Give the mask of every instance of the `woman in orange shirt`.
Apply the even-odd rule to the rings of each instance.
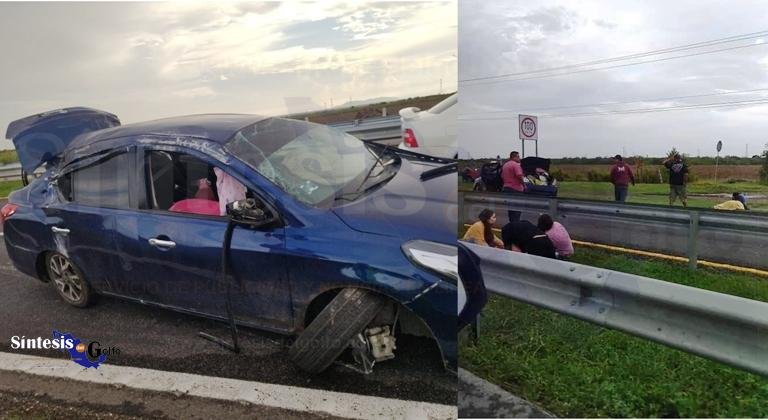
[[[483,209],[478,216],[479,221],[470,226],[462,239],[479,245],[490,246],[499,248],[503,248],[503,242],[495,236],[492,230],[493,226],[496,221],[496,216],[494,212],[489,209]]]

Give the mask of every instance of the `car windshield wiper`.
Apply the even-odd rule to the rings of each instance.
[[[385,161],[381,159],[381,155],[374,154],[371,150],[371,152],[377,159],[366,175],[362,180],[358,186],[351,191],[345,192],[340,191],[334,198],[335,201],[343,200],[346,201],[353,201],[368,192],[382,184],[392,178],[388,177],[380,181],[368,186],[363,189],[363,186],[371,179],[379,177],[385,172],[385,168],[396,162],[395,157]],[[379,164],[382,168],[382,170],[375,174],[372,173]]]
[[[450,173],[457,172],[458,166],[458,162],[454,162],[434,168],[421,173],[420,178],[421,182]]]

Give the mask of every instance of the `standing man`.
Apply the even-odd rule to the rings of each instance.
[[[677,153],[661,162],[669,171],[669,179],[670,191],[669,202],[671,207],[677,198],[679,197],[684,207],[687,207],[687,202],[686,185],[688,181],[688,166],[684,163],[680,154]]]
[[[630,182],[634,187],[635,183],[633,173],[629,165],[625,164],[621,155],[617,154],[614,158],[614,164],[610,172],[610,178],[611,182],[614,186],[615,201],[620,202],[625,202],[628,194],[628,186]]]
[[[502,192],[517,192],[521,193],[525,191],[524,180],[524,173],[520,164],[520,159],[518,151],[512,151],[510,154],[510,160],[505,163],[502,168],[501,175],[503,183]]]

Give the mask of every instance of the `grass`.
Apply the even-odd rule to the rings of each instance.
[[[714,197],[694,196],[698,194],[729,194],[736,191],[748,194],[761,194],[768,197],[768,186],[749,182],[725,183],[714,183],[710,181],[705,181],[688,184],[688,207],[711,209],[714,205],[725,201],[726,197]],[[558,198],[613,201],[613,186],[606,182],[568,181],[559,183]],[[629,187],[628,203],[668,205],[669,186],[665,184],[639,184]],[[763,198],[749,200],[748,204],[753,211],[768,211],[768,199]],[[472,187],[471,183],[460,181],[459,191],[471,191]],[[679,199],[675,205],[681,206]]]
[[[0,198],[4,198],[8,196],[12,191],[22,188],[22,183],[20,179],[15,181],[0,181]]]
[[[15,150],[1,150],[0,153],[0,165],[10,164],[11,163],[18,162],[18,158],[17,154]]]
[[[768,379],[619,332],[595,326],[586,322],[504,298],[494,296],[484,311],[481,323],[481,339],[473,346],[463,337],[460,341],[460,365],[520,396],[536,403],[560,416],[569,417],[768,417]],[[682,264],[652,260],[579,247],[573,261],[768,302],[768,280],[747,275],[702,268],[692,273]]]

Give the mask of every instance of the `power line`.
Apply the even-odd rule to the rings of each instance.
[[[521,110],[527,112],[552,110],[561,109],[584,108],[602,106],[621,105],[637,103],[658,102],[662,101],[687,99],[716,96],[720,96],[747,93],[764,92],[768,91],[768,88],[755,89],[713,93],[690,95],[669,97],[645,99],[639,99],[628,101],[607,102],[599,103],[571,105],[558,106],[534,108],[520,107],[516,110],[502,110],[479,112],[471,112],[458,115],[479,115],[509,113],[520,113]]]
[[[539,73],[543,73],[577,67],[581,67],[631,59],[647,57],[648,56],[688,50],[738,41],[759,38],[768,34],[768,30],[761,31],[738,35],[690,44],[662,49],[653,50],[639,53],[579,63],[522,72],[472,78],[460,79],[459,82],[464,82],[484,80]]]
[[[597,112],[591,112],[568,114],[539,115],[539,118],[565,118],[590,116],[611,115],[636,114],[696,109],[703,109],[729,107],[750,106],[768,104],[768,99],[758,99],[756,100],[721,102],[703,104],[672,106],[668,107],[646,108],[627,110],[621,110]],[[459,120],[490,120],[507,121],[512,120],[509,118],[459,118]]]
[[[722,102],[702,104],[686,105],[652,108],[598,112],[586,113],[562,114],[548,115],[542,117],[551,118],[565,118],[602,115],[621,115],[660,112],[697,109],[706,109],[728,107],[734,107],[758,105],[768,104],[768,99],[758,99],[754,100]]]
[[[747,48],[757,46],[768,45],[768,43],[762,43],[758,44],[751,44],[731,47],[701,52],[669,57],[655,59],[632,63],[628,63],[617,65],[579,70],[575,71],[519,78],[496,80],[479,81],[470,85],[470,86],[508,82],[528,80],[548,78],[575,74],[612,69],[643,64],[653,63],[658,62],[709,54],[720,52]]]

